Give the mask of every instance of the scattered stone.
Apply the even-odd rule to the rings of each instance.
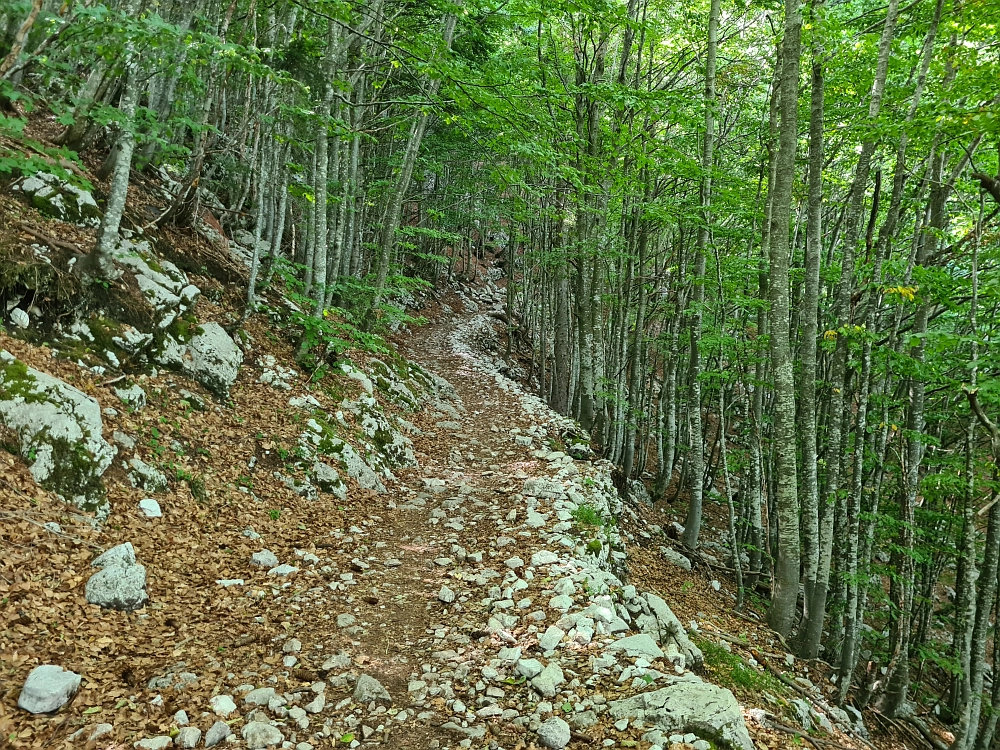
[[[95,740],[112,733],[114,729],[113,725],[109,723],[98,723],[89,736],[88,741],[92,742]]]
[[[438,594],[438,599],[445,604],[454,603],[456,596],[455,592],[446,585],[443,584]]]
[[[10,311],[10,318],[12,323],[16,326],[23,329],[29,327],[30,323],[30,318],[28,314],[25,310],[16,307]]]
[[[298,572],[299,569],[289,564],[283,564],[273,568],[268,571],[267,576],[274,576],[283,577]]]
[[[516,672],[527,679],[531,679],[539,675],[543,670],[543,666],[540,661],[533,659],[522,659],[517,662],[515,669]]]
[[[124,450],[129,451],[135,449],[136,441],[132,437],[121,431],[115,430],[112,435],[113,441]]]
[[[171,737],[167,735],[162,735],[143,739],[134,743],[134,747],[140,750],[164,750],[172,745],[173,741]]]
[[[108,609],[130,612],[140,609],[149,601],[146,589],[146,570],[143,565],[136,563],[129,565],[118,564],[103,567],[91,576],[85,587],[86,600],[90,603]]]
[[[147,518],[158,518],[162,517],[162,512],[159,504],[154,498],[145,498],[138,503],[139,511]]]
[[[255,553],[251,557],[250,564],[255,567],[264,568],[272,568],[278,565],[279,563],[277,556],[269,550],[265,549]]]
[[[212,709],[215,714],[224,718],[229,716],[237,711],[237,706],[232,696],[228,695],[216,695],[211,698],[210,703]]]
[[[117,388],[113,389],[117,397],[127,406],[134,410],[140,410],[146,405],[147,399],[145,391],[137,385],[134,384],[128,387]]]
[[[356,622],[356,617],[348,613],[338,615],[336,621],[339,628],[348,628],[354,626]]]
[[[553,552],[546,550],[541,550],[533,554],[531,560],[531,565],[534,566],[549,565],[559,562],[559,557]]]
[[[661,547],[661,555],[670,563],[687,571],[691,571],[692,566],[690,560],[679,552],[667,547]]]
[[[162,492],[167,489],[168,483],[166,476],[160,471],[134,456],[128,463],[129,471],[129,479],[133,486],[153,493]]]
[[[550,608],[562,611],[568,611],[573,605],[573,600],[569,595],[561,594],[550,599],[549,604]]]
[[[565,681],[563,673],[559,665],[554,662],[550,662],[540,674],[530,681],[530,686],[543,696],[550,699],[556,695],[558,686]]]
[[[56,665],[45,664],[35,667],[28,675],[18,699],[18,707],[33,714],[56,712],[69,701],[78,691],[82,679],[80,675]]]
[[[222,742],[232,734],[232,730],[225,721],[217,720],[205,734],[205,739],[204,743],[206,748],[210,748],[215,746]]]
[[[303,706],[304,710],[309,713],[316,714],[320,713],[324,708],[326,704],[326,699],[324,693],[319,693],[311,702]]]
[[[253,721],[244,726],[242,733],[242,737],[246,742],[247,750],[261,750],[268,747],[279,745],[284,741],[284,737],[280,731],[274,726],[264,721]]]
[[[565,635],[565,631],[553,625],[548,627],[544,634],[539,639],[539,646],[544,652],[552,651],[557,648],[562,639]]]
[[[244,703],[247,705],[267,706],[271,700],[276,696],[274,687],[262,687],[250,691],[244,698]]]
[[[174,744],[181,748],[196,748],[202,736],[202,732],[199,728],[191,726],[187,726],[180,729],[174,739]]]
[[[574,713],[569,719],[568,722],[572,729],[580,731],[585,730],[595,725],[598,720],[597,713],[593,710],[586,710],[578,713]]]
[[[561,718],[555,717],[551,717],[540,725],[538,729],[538,733],[539,743],[544,747],[556,750],[560,750],[568,745],[571,738],[571,732],[569,724]]]
[[[357,681],[353,695],[353,702],[366,705],[374,702],[389,706],[392,704],[392,697],[379,681],[370,675],[362,674]]]

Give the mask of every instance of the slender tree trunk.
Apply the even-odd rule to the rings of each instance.
[[[702,520],[704,459],[704,439],[701,409],[701,388],[700,377],[702,373],[700,349],[706,263],[706,258],[710,239],[712,185],[715,140],[716,70],[720,0],[712,0],[709,15],[704,98],[705,115],[704,120],[705,129],[702,147],[700,200],[701,218],[697,239],[692,299],[690,359],[690,385],[688,407],[691,420],[690,446],[692,465],[692,484],[683,540],[687,547],[694,549],[698,546]]]
[[[378,243],[377,266],[373,310],[379,307],[383,301],[392,252],[395,246],[395,236],[400,224],[403,203],[410,184],[419,149],[430,119],[430,112],[420,112],[412,123],[405,151],[384,216]],[[442,36],[446,50],[450,50],[455,31],[457,16],[449,12],[442,21]],[[441,86],[441,79],[435,78],[427,83],[427,94],[431,98],[437,95]]]
[[[805,256],[805,279],[801,313],[802,326],[799,413],[798,421],[802,458],[801,476],[804,604],[804,622],[810,623],[810,608],[815,599],[820,561],[820,530],[816,404],[818,314],[822,241],[824,138],[824,91],[823,0],[816,0],[812,6],[814,28],[809,143],[808,221]],[[803,658],[814,658],[818,655],[819,638],[814,628],[802,627],[796,649]]]
[[[119,108],[123,121],[117,143],[118,154],[111,180],[107,204],[97,234],[95,246],[80,266],[85,279],[105,280],[112,278],[115,272],[112,255],[119,239],[119,229],[126,205],[133,153],[135,145],[134,122],[139,90],[139,56],[130,40],[126,45],[125,70],[125,88]],[[136,15],[138,0],[130,0],[124,10],[126,15]]]
[[[918,371],[909,377],[909,407],[907,419],[907,447],[903,490],[900,496],[899,523],[899,591],[895,623],[896,635],[890,660],[886,691],[881,702],[881,710],[892,718],[906,711],[910,679],[909,659],[914,589],[914,561],[911,552],[914,542],[914,514],[920,482],[920,469],[924,452],[922,435],[925,423],[925,385],[921,371],[925,350],[924,341],[930,313],[930,301],[920,299],[912,327],[910,357]],[[930,226],[934,229],[943,228],[946,193],[942,183],[944,154],[934,154],[933,167]],[[925,234],[919,241],[916,264],[921,267],[932,256],[936,243],[932,235]]]
[[[854,286],[855,250],[871,164],[876,144],[873,136],[867,136],[863,143],[850,194],[844,236],[840,279],[835,292],[834,326],[836,345],[830,379],[833,385],[830,402],[829,442],[826,453],[827,474],[823,504],[819,509],[820,533],[816,577],[811,587],[807,581],[805,619],[799,641],[799,654],[806,658],[813,658],[818,654],[825,619],[833,548],[835,509],[839,501],[842,449],[847,425],[844,415],[849,343],[846,331],[837,329],[849,324],[850,304]],[[890,0],[880,42],[875,75],[872,85],[867,116],[870,127],[874,128],[879,115],[897,17],[898,0]],[[863,445],[863,441],[858,443],[859,450]]]

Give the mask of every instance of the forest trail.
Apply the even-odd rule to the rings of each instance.
[[[292,493],[285,479],[271,480],[275,448],[302,427],[284,402],[296,400],[301,383],[285,394],[253,383],[257,367],[246,367],[230,409],[208,409],[190,424],[180,420],[169,437],[192,452],[199,432],[222,470],[208,472],[211,512],[175,488],[160,498],[166,516],[153,520],[134,517],[135,489],[111,480],[112,520],[98,529],[44,501],[30,513],[5,513],[5,530],[15,542],[3,579],[14,579],[22,617],[4,635],[15,671],[4,686],[4,731],[15,747],[162,748],[224,745],[250,748],[386,747],[413,750],[433,748],[626,747],[704,749],[708,743],[692,731],[745,750],[762,737],[771,749],[782,745],[763,723],[743,722],[752,705],[692,673],[717,678],[719,648],[706,658],[683,632],[697,621],[710,627],[732,598],[667,562],[649,542],[662,532],[616,496],[608,461],[576,460],[558,449],[574,425],[498,372],[501,363],[480,348],[495,332],[486,314],[447,314],[401,341],[400,353],[443,377],[430,401],[408,417],[418,468],[398,470],[383,494],[356,488],[342,501],[327,493],[305,497]],[[92,556],[127,540],[149,572],[149,604],[133,614],[92,608],[80,594]],[[62,664],[84,675],[82,690],[56,716],[30,715],[13,708],[28,664]],[[107,417],[142,440],[152,425],[168,431],[180,383],[162,372],[142,381],[152,401],[136,414]],[[36,352],[8,337],[2,344],[42,367]],[[31,483],[15,460],[4,453],[12,482]],[[669,711],[642,705],[645,694],[676,702]],[[240,492],[226,492],[223,481],[256,477]],[[291,363],[256,350],[256,357],[278,370]],[[634,565],[634,582],[663,596],[627,585],[627,564]],[[17,592],[18,571],[37,571]],[[667,607],[679,603],[683,626]],[[627,560],[625,537],[632,541],[633,560]],[[42,521],[61,523],[52,534]]]

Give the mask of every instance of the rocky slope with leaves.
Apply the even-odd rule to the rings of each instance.
[[[518,368],[495,356],[503,295],[485,273],[481,284],[450,289],[426,308],[432,324],[402,333],[377,355],[356,349],[329,367],[303,371],[293,351],[296,303],[273,293],[259,313],[241,321],[223,284],[182,269],[156,251],[160,237],[125,236],[114,253],[119,278],[82,305],[58,298],[59,283],[71,285],[54,239],[86,228],[86,216],[42,217],[10,198],[10,226],[36,229],[7,235],[4,295],[10,329],[0,334],[0,422],[3,426],[0,534],[6,553],[0,565],[0,732],[11,747],[334,747],[547,747],[774,748],[797,733],[863,733],[857,719],[830,707],[813,682],[770,676],[760,652],[725,632],[730,593],[668,547],[668,522],[654,523],[645,504],[622,500],[611,464],[596,458],[580,428],[506,377]],[[670,606],[695,585],[721,597],[712,605],[702,596],[679,620]],[[754,634],[772,650],[783,647],[762,630]]]

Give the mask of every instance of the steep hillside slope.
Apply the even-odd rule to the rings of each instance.
[[[761,671],[761,652],[741,658],[746,642],[727,633],[728,594],[698,572],[682,577],[658,548],[668,540],[643,507],[623,503],[612,482],[613,466],[594,457],[579,428],[505,377],[490,309],[503,303],[493,284],[456,290],[427,310],[433,324],[398,336],[396,346],[378,356],[358,351],[309,374],[296,364],[289,320],[295,307],[277,294],[244,322],[232,302],[239,289],[182,269],[159,253],[164,237],[126,237],[115,254],[121,277],[82,303],[73,303],[72,257],[57,253],[76,225],[31,215],[23,203],[10,203],[5,266],[8,332],[0,333],[0,423],[4,425],[0,498],[0,657],[0,732],[11,747],[297,747],[627,747],[774,747],[814,726],[820,737],[835,731],[827,715],[853,731],[853,720],[814,696],[818,710],[794,694],[809,687]]]

